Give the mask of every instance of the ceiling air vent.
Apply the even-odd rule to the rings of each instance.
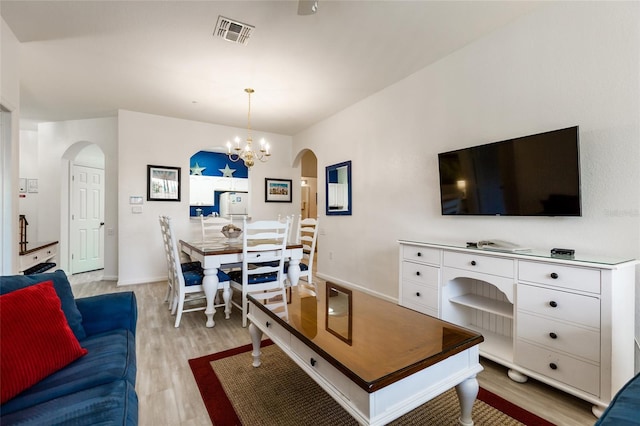
[[[254,26],[248,25],[219,15],[214,34],[215,37],[220,37],[228,41],[244,45],[248,43],[252,32],[255,28]]]

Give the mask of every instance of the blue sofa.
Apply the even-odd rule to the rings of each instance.
[[[602,415],[595,424],[597,426],[623,426],[640,425],[640,374],[637,374],[620,389]]]
[[[87,349],[88,353],[60,370],[48,376],[0,406],[0,422],[3,426],[16,425],[138,425],[138,399],[135,391],[136,369],[135,337],[137,318],[137,304],[134,292],[118,293],[75,299],[65,273],[59,270],[53,273],[0,277],[0,295],[48,280],[53,280],[53,285],[62,303],[62,309],[72,330],[82,347]],[[12,344],[2,340],[2,346]]]

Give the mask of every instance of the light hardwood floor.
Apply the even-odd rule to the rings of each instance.
[[[163,301],[166,290],[166,283],[155,283],[118,287],[114,282],[100,281],[99,273],[90,273],[71,277],[72,287],[76,297],[84,297],[98,294],[123,291],[135,291],[138,303],[137,350],[137,381],[136,388],[139,399],[139,422],[140,426],[175,425],[211,425],[187,360],[250,343],[249,331],[241,326],[241,314],[235,309],[229,320],[225,320],[223,312],[218,310],[214,318],[216,326],[210,329],[205,327],[205,318],[203,312],[184,313],[179,329],[173,327],[174,320]],[[585,402],[533,380],[521,385],[512,381],[506,376],[506,368],[487,360],[481,359],[485,370],[479,374],[479,382],[482,387],[558,425],[593,425],[596,419],[590,412],[591,404]],[[248,369],[252,359],[247,358]]]

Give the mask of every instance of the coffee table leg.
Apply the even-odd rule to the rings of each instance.
[[[261,364],[260,356],[261,356],[260,346],[263,332],[251,322],[249,325],[249,332],[251,336],[253,351],[252,350],[253,364],[252,362],[253,367],[259,367]]]
[[[461,414],[459,420],[459,424],[465,426],[472,426],[474,423],[471,416],[472,409],[479,390],[479,385],[475,375],[465,380],[456,386],[456,390],[461,408]]]

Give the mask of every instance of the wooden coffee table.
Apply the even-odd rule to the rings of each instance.
[[[472,425],[471,411],[478,392],[477,374],[483,369],[479,362],[479,345],[483,340],[482,335],[430,316],[419,313],[370,295],[330,284],[318,283],[316,288],[308,288],[302,285],[291,288],[286,317],[282,318],[264,306],[257,296],[249,296],[249,330],[252,338],[254,367],[260,366],[260,342],[264,333],[341,405],[361,424],[384,425],[455,386],[461,407],[459,424]]]

